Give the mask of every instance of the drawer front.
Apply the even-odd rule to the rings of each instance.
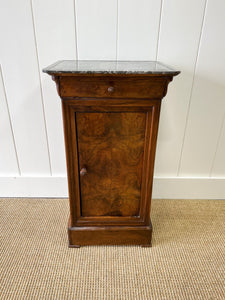
[[[150,76],[148,77],[117,77],[117,78],[105,76],[98,76],[94,77],[86,76],[65,76],[60,78],[60,93],[61,97],[88,97],[111,98],[139,98],[156,99],[160,99],[164,96],[165,88],[167,85],[167,78],[163,77]]]

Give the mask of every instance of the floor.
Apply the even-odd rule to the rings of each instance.
[[[67,199],[14,199],[0,199],[0,236],[1,240],[0,267],[1,300],[6,299],[108,299],[203,299],[225,299],[225,201],[221,200],[153,200],[151,217],[153,225],[153,248],[142,248],[138,246],[90,246],[77,249],[69,249],[67,242],[67,224],[69,209]]]

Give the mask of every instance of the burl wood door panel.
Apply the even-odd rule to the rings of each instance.
[[[143,164],[146,126],[147,112],[76,112],[76,118],[77,140],[79,169],[86,168],[87,173],[80,177],[80,192],[81,216],[84,217],[118,216],[123,217],[129,216],[134,217],[140,215],[140,209],[142,184]]]

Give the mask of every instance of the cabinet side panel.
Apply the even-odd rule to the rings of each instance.
[[[70,210],[70,218],[71,226],[74,226],[77,220],[80,216],[80,191],[79,186],[78,165],[77,142],[75,114],[73,110],[66,102],[62,101],[63,118],[64,128],[64,137],[65,141],[66,159],[67,165],[68,185],[69,192]]]
[[[142,198],[144,203],[141,206],[142,210],[140,213],[144,218],[146,226],[150,224],[150,216],[151,202],[152,192],[153,180],[154,168],[156,148],[158,132],[159,120],[160,115],[161,101],[154,105],[151,112],[149,110],[147,121],[146,131],[145,148],[145,153],[143,175],[144,180],[143,181]]]

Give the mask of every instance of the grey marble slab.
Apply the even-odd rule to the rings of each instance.
[[[43,69],[43,72],[53,75],[54,74],[68,73],[89,74],[95,74],[93,73],[102,74],[165,74],[176,75],[180,73],[179,71],[175,70],[168,66],[156,61],[118,61],[84,60],[61,60]]]

